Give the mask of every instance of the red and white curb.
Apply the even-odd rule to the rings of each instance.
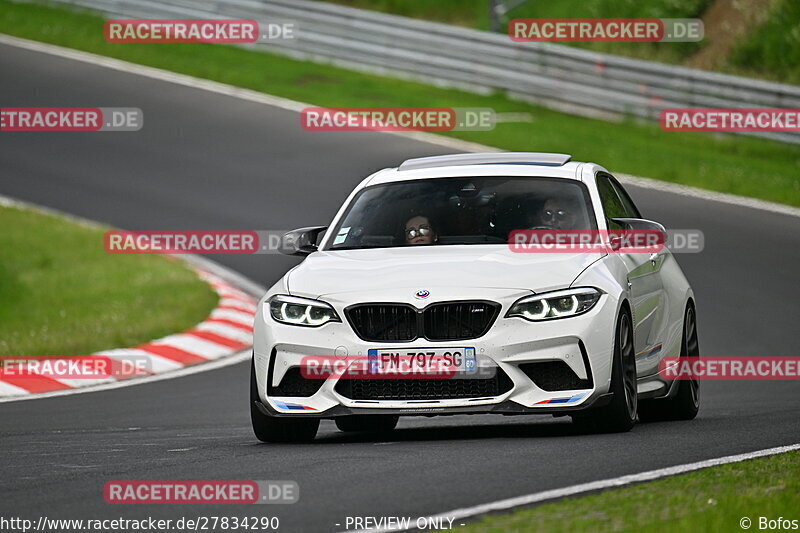
[[[90,355],[122,360],[135,355],[137,360],[145,359],[149,375],[176,371],[185,367],[228,357],[241,352],[252,346],[253,324],[257,300],[253,297],[220,277],[204,269],[197,269],[198,275],[216,291],[220,298],[217,306],[204,321],[189,330],[133,347],[96,352]],[[107,384],[131,378],[119,377],[89,378],[85,379],[59,378],[31,373],[16,375],[12,372],[6,374],[0,366],[0,398],[19,397],[51,393]]]

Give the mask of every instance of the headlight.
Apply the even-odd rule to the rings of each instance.
[[[569,289],[529,296],[521,299],[514,303],[507,313],[505,317],[519,317],[531,321],[540,321],[575,316],[589,311],[597,302],[602,294],[598,289],[588,288]]]
[[[269,312],[273,319],[282,323],[301,326],[317,327],[329,322],[341,322],[335,310],[328,304],[321,301],[284,295],[275,295],[265,302],[265,307],[269,305]]]

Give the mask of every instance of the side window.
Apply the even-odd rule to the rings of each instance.
[[[620,229],[621,226],[611,221],[612,218],[623,218],[628,216],[626,210],[612,184],[608,176],[604,174],[598,174],[596,180],[598,190],[607,224],[610,229]]]
[[[639,211],[628,194],[621,185],[614,177],[610,177],[610,181],[622,203],[624,209],[628,218],[642,218]]]

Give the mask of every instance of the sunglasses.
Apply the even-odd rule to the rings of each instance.
[[[405,231],[406,237],[410,239],[416,238],[418,236],[426,236],[432,233],[432,228],[428,225],[421,225],[417,228],[407,228]]]
[[[543,210],[543,219],[548,220],[552,220],[556,219],[560,221],[566,220],[572,217],[572,213],[570,211],[562,210]]]

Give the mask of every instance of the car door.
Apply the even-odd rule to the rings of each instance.
[[[637,371],[640,376],[656,372],[662,344],[662,337],[666,306],[664,288],[660,272],[665,257],[663,252],[655,253],[628,253],[622,252],[617,254],[626,267],[633,315],[634,335],[634,344],[637,356]],[[611,175],[604,173],[597,173],[597,184],[606,219],[608,230],[622,229],[620,225],[610,220],[614,218],[642,218],[639,211],[625,191]]]

